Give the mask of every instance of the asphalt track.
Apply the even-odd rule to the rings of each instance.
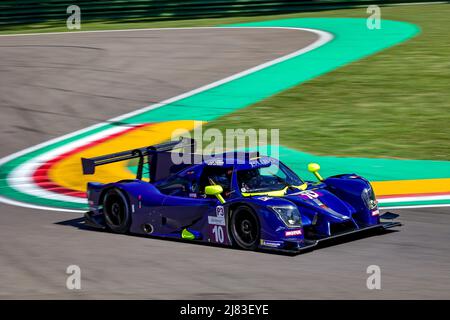
[[[78,214],[27,209],[0,204],[0,298],[130,298],[231,299],[384,298],[450,298],[450,255],[448,251],[450,215],[450,208],[398,210],[404,225],[400,231],[339,244],[294,257],[252,252],[173,241],[110,234],[81,228]],[[0,38],[0,57],[1,157],[41,142],[179,94],[296,50],[316,40],[314,34],[292,30],[202,30],[118,32],[63,35],[48,35]],[[82,291],[68,291],[65,286],[67,265],[80,265],[82,273]],[[381,290],[367,290],[366,285],[368,265],[380,265],[382,275]]]

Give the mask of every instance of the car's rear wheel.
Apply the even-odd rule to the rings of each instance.
[[[129,209],[128,202],[124,194],[120,190],[116,189],[109,189],[104,197],[103,206],[103,211],[107,228],[113,232],[118,233],[128,233],[131,223],[131,217]]]
[[[235,242],[240,248],[248,250],[254,250],[258,247],[258,243],[260,238],[260,228],[259,221],[256,215],[252,209],[246,206],[241,206],[232,211],[231,220],[231,233]]]

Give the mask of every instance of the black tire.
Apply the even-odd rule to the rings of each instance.
[[[260,236],[260,226],[258,218],[252,209],[246,206],[240,206],[232,211],[230,228],[231,230],[231,234],[235,243],[239,247],[246,250],[254,250],[258,247]]]
[[[123,234],[128,233],[131,225],[131,215],[127,199],[124,194],[120,190],[116,189],[111,189],[106,192],[103,203],[103,213],[105,218],[105,222],[108,229],[113,232]]]

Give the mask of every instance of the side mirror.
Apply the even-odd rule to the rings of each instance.
[[[206,195],[217,196],[215,195],[220,194],[224,191],[223,190],[222,186],[218,185],[210,185],[205,187],[205,193]]]
[[[223,191],[223,190],[222,186],[218,185],[211,185],[205,187],[205,194],[208,195],[212,196],[216,196],[217,198],[221,203],[225,203],[225,201],[221,194]]]
[[[316,163],[309,163],[308,166],[308,171],[314,174],[319,181],[323,181],[324,180],[321,176],[318,171],[320,170],[320,165]]]

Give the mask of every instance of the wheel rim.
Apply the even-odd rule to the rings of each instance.
[[[256,218],[253,214],[246,210],[240,210],[235,213],[233,227],[232,225],[234,238],[241,246],[246,247],[251,247],[256,243],[258,235],[258,224]]]
[[[108,197],[106,200],[105,216],[110,226],[119,227],[121,227],[126,219],[125,216],[125,208],[123,202],[119,196],[115,195],[114,196]]]

